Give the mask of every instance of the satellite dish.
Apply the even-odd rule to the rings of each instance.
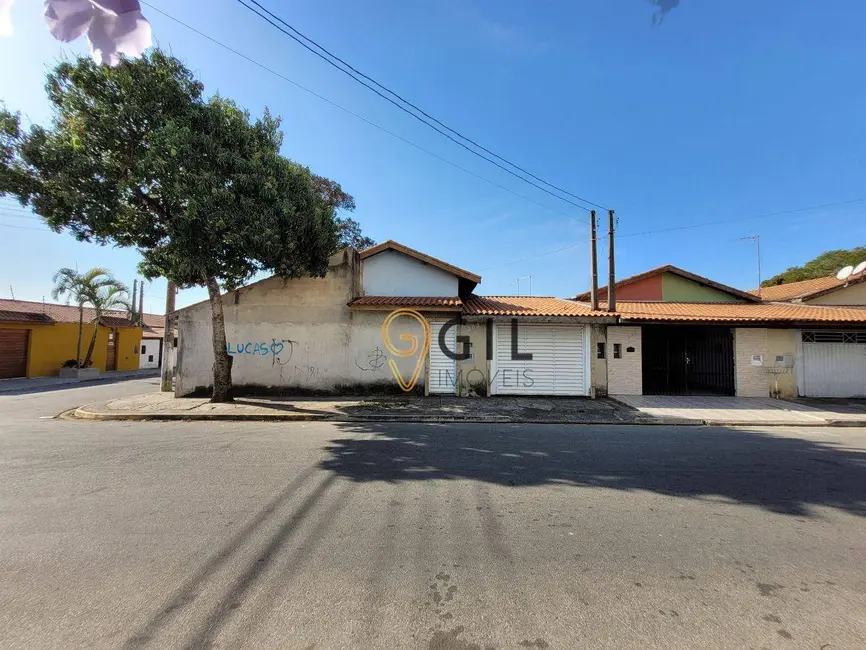
[[[837,280],[846,280],[852,273],[855,267],[851,266],[846,266],[839,271],[836,275]]]
[[[853,268],[852,275],[857,275],[865,271],[866,269],[866,261],[864,261],[855,266],[854,270]]]

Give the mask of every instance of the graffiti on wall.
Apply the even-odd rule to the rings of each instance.
[[[227,354],[234,356],[238,356],[242,355],[253,356],[268,357],[271,361],[271,365],[284,365],[291,361],[294,351],[295,346],[299,343],[290,339],[280,339],[272,338],[270,344],[266,341],[252,341],[231,343],[227,343]]]
[[[385,364],[387,360],[387,357],[381,349],[377,346],[374,350],[367,355],[366,360],[362,363],[358,362],[357,358],[353,358],[355,364],[358,369],[365,372],[371,371],[376,372],[380,370]]]

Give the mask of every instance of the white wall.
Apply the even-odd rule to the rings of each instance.
[[[160,348],[162,344],[162,339],[144,338],[141,340],[140,355],[140,363],[139,368],[160,368]]]
[[[613,395],[642,395],[642,331],[640,326],[609,326],[607,330],[607,345],[606,352],[607,360],[608,394]],[[621,346],[622,358],[614,358],[614,347],[617,343]],[[632,353],[627,350],[633,348]]]
[[[363,294],[371,296],[426,296],[449,297],[458,296],[458,280],[457,276],[393,250],[387,250],[363,260]]]
[[[811,304],[838,305],[866,305],[866,282],[854,284],[834,292],[804,302]]]

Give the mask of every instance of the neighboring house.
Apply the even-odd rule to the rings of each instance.
[[[146,368],[151,369],[160,368],[162,363],[165,326],[165,316],[161,315],[144,313],[142,320],[142,338],[140,350],[140,359],[139,368],[145,369]]]
[[[843,306],[866,306],[866,273],[862,273],[841,281],[834,276],[818,278],[755,289],[750,292],[765,301],[784,301]]]
[[[548,297],[479,296],[473,292],[482,279],[475,274],[389,240],[359,253],[348,248],[332,256],[325,278],[266,279],[223,295],[229,354],[233,355],[233,379],[236,387],[290,393],[313,391],[328,393],[399,390],[388,364],[394,362],[405,379],[420,362],[418,390],[427,394],[492,395],[709,394],[765,397],[774,389],[775,379],[767,367],[790,366],[779,378],[779,392],[785,395],[866,394],[866,383],[857,379],[866,356],[860,353],[833,360],[833,383],[816,383],[819,367],[810,345],[832,336],[866,346],[866,310],[842,307],[763,302],[756,296],[668,265],[617,282],[617,311],[591,310],[586,293],[571,300]],[[210,304],[204,302],[176,311],[179,338],[175,393],[184,395],[208,388],[213,381]],[[383,339],[383,325],[391,312],[399,308],[419,311],[429,323],[431,345],[423,358],[396,356]],[[399,336],[422,336],[422,324],[402,316],[388,332],[393,347],[404,350],[410,343]]]
[[[764,301],[753,293],[745,293],[669,265],[617,282],[617,326],[608,328],[608,340],[615,348],[607,354],[608,390],[611,394],[712,394],[763,397],[775,390],[777,377],[781,396],[820,396],[843,397],[866,396],[866,310],[817,304],[775,302],[762,292]],[[815,293],[829,289],[826,283],[820,288],[812,286]],[[673,275],[678,276],[677,284],[670,283]],[[578,300],[588,299],[588,294],[580,294]]]
[[[65,361],[75,359],[77,346],[79,313],[77,306],[15,300],[0,299],[0,378],[55,376]],[[94,329],[99,328],[92,358],[92,366],[102,371],[135,369],[139,367],[139,348],[141,337],[141,328],[129,320],[126,313],[111,311],[104,314],[101,323],[95,323],[96,314],[94,309],[85,307],[82,337],[81,358],[85,357]]]

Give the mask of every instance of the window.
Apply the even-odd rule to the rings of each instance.
[[[149,355],[148,358],[148,362],[153,362],[154,360],[154,355]]]
[[[619,343],[615,343],[614,346],[614,351],[613,358],[618,359],[622,358],[622,345]]]
[[[605,359],[605,345],[607,345],[603,342],[598,342],[597,345],[597,358],[600,359]]]
[[[141,348],[141,352],[142,354],[146,354],[146,345],[142,345]]]
[[[844,343],[861,344],[866,343],[866,331],[851,331],[847,332],[839,331],[802,331],[802,341],[805,343]]]

